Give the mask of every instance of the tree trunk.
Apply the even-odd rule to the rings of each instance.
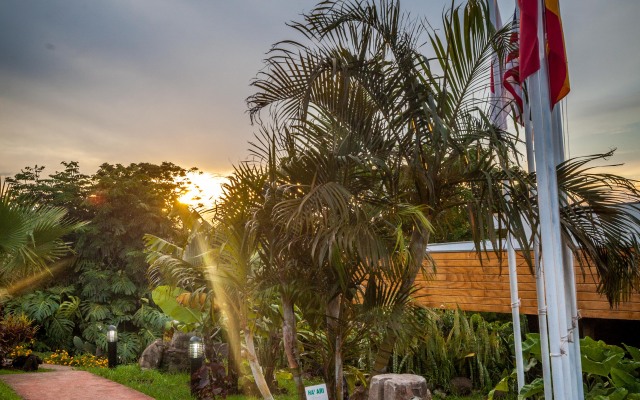
[[[247,352],[247,358],[256,384],[264,400],[274,400],[263,373],[258,359],[256,354],[253,334],[248,326],[244,330],[244,335]]]
[[[281,298],[283,310],[283,341],[285,352],[290,370],[293,376],[297,391],[299,400],[306,400],[305,388],[303,383],[301,369],[298,361],[297,346],[296,317],[295,319],[294,305],[292,299],[282,293]]]
[[[401,286],[401,290],[408,290],[414,283],[416,277],[422,267],[430,234],[426,228],[419,229],[418,227],[414,227],[409,245],[409,249],[411,258],[407,267],[407,272]],[[397,338],[393,330],[388,330],[385,337],[377,351],[372,372],[372,375],[382,374],[387,372],[387,367],[390,358],[393,353],[393,349]],[[402,305],[396,305],[393,310],[392,315],[397,317],[402,311]]]
[[[234,315],[228,315],[227,320],[227,328],[225,334],[228,345],[228,374],[230,382],[230,393],[238,393],[239,365],[241,358],[240,351],[241,353],[241,349],[240,328],[239,330],[240,323]]]
[[[327,319],[329,338],[333,336],[335,345],[334,350],[334,368],[333,385],[334,392],[332,398],[339,400],[343,400],[343,370],[342,347],[342,334],[340,325],[341,309],[341,304],[342,296],[338,295],[327,304]]]

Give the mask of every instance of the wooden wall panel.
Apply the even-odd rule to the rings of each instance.
[[[506,253],[501,266],[495,254],[483,259],[482,266],[475,252],[434,252],[429,253],[437,265],[436,273],[428,279],[420,276],[415,280],[419,288],[416,297],[421,304],[429,307],[453,309],[457,307],[470,311],[511,313],[511,305]],[[576,283],[578,304],[582,317],[589,318],[624,319],[640,320],[640,294],[633,294],[629,302],[621,303],[619,307],[612,309],[604,296],[597,294],[597,283],[588,270],[582,270],[576,261]],[[519,296],[521,300],[521,313],[533,315],[537,313],[535,280],[521,254],[517,255],[518,282]]]

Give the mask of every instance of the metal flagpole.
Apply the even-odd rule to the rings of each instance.
[[[567,343],[570,350],[570,360],[572,376],[575,390],[575,398],[580,399],[584,399],[584,391],[582,381],[581,354],[578,322],[579,318],[577,304],[577,300],[573,254],[565,243],[563,247],[564,271],[565,284],[567,329]],[[565,160],[564,133],[562,127],[562,118],[559,104],[556,104],[552,112],[554,138],[556,139],[555,164],[557,165]],[[567,194],[560,193],[565,199]]]
[[[514,337],[514,350],[516,358],[516,366],[518,393],[525,384],[524,371],[524,365],[522,351],[522,339],[520,321],[520,300],[518,294],[518,282],[517,277],[516,254],[513,245],[513,236],[508,232],[506,239],[506,244],[510,289],[510,295]],[[491,70],[493,86],[493,100],[491,104],[491,114],[492,120],[501,130],[506,130],[506,116],[504,103],[504,99],[502,93],[502,81],[503,75],[500,63],[497,59],[494,59]],[[496,31],[502,27],[497,0],[488,1],[490,19]],[[506,201],[510,200],[509,195],[505,192]],[[502,166],[505,170],[509,166]]]
[[[563,362],[563,354],[560,336],[564,311],[564,295],[559,295],[558,290],[564,289],[562,275],[557,271],[562,271],[562,263],[557,188],[557,180],[553,155],[553,140],[551,134],[551,111],[549,98],[548,77],[546,63],[544,26],[543,21],[543,2],[539,0],[537,4],[538,12],[538,49],[540,61],[540,68],[527,79],[531,103],[535,137],[535,146],[534,157],[536,161],[538,202],[542,251],[542,261],[545,271],[545,290],[549,331],[550,354],[552,370],[552,379],[554,399],[571,399],[571,385],[565,385],[565,379],[569,377],[568,364]]]
[[[541,352],[543,375],[544,390],[545,398],[552,399],[552,389],[550,361],[547,316],[547,307],[545,298],[544,275],[544,268],[540,261],[539,240],[534,232],[533,236],[534,259],[536,286],[536,291],[540,337]],[[534,147],[533,135],[530,117],[530,109],[528,100],[523,96],[523,121],[525,129],[525,138],[529,173],[535,172]],[[516,1],[516,11],[518,6]]]

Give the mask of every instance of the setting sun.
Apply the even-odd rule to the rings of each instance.
[[[222,194],[222,184],[226,182],[227,178],[221,175],[216,175],[205,172],[188,172],[185,180],[190,181],[187,185],[187,192],[179,198],[180,202],[191,206],[198,207],[211,208]]]

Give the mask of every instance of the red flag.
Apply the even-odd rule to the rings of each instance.
[[[520,121],[522,123],[521,118],[523,106],[520,75],[518,61],[519,53],[517,47],[514,50],[510,51],[505,60],[505,70],[502,81],[503,86],[506,91],[515,104],[516,106],[514,112],[516,120]],[[517,32],[511,34],[510,41],[513,45],[518,42],[518,36]]]
[[[549,69],[549,76],[550,98],[552,107],[570,92],[567,60],[558,0],[545,0],[545,19],[547,62]]]
[[[521,82],[540,68],[540,62],[538,48],[538,37],[537,33],[538,19],[538,0],[519,0],[520,6],[520,35],[519,39],[520,57],[520,67],[519,69]]]

